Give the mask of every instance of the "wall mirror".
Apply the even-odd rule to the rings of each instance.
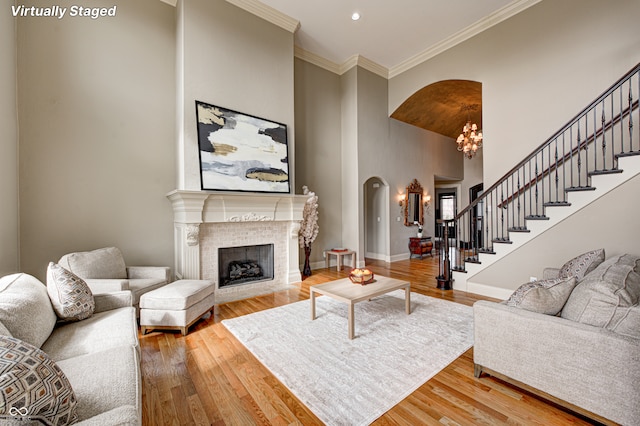
[[[406,189],[405,204],[404,213],[405,217],[404,226],[413,226],[415,221],[422,225],[423,225],[423,189],[420,183],[415,178]]]

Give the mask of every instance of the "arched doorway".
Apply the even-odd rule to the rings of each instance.
[[[389,248],[389,186],[382,178],[376,177],[371,177],[364,183],[364,237],[365,257],[367,258],[390,261]]]

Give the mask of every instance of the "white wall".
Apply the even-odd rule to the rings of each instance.
[[[17,159],[18,141],[16,99],[16,52],[15,21],[9,11],[14,2],[10,0],[3,0],[1,4],[2,10],[0,14],[0,51],[3,55],[0,64],[0,197],[3,201],[0,205],[0,276],[19,271],[19,253],[18,180]]]
[[[172,265],[172,208],[164,194],[175,188],[175,8],[156,0],[94,0],[92,6],[117,7],[117,17],[96,19],[66,17],[62,19],[35,17],[18,17],[18,94],[20,145],[19,149],[21,270],[43,278],[49,261],[55,261],[65,253],[113,245],[121,248],[128,264]],[[51,6],[51,2],[37,0],[29,3],[38,7]],[[67,8],[76,3],[72,1],[62,0],[55,4]],[[3,20],[11,9],[2,9]]]
[[[195,106],[197,100],[288,125],[289,170],[295,170],[295,159],[293,34],[223,0],[189,0],[178,2],[177,10],[178,18],[177,57],[178,77],[178,157],[179,159],[177,189],[200,190],[199,163]],[[296,182],[291,182],[292,189]],[[292,172],[289,180],[293,180]]]

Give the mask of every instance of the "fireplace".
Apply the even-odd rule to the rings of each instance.
[[[201,191],[176,190],[167,194],[174,210],[174,271],[176,279],[206,279],[215,282],[215,299],[218,304],[288,289],[293,284],[301,282],[298,236],[303,209],[307,196],[291,195],[213,193]],[[256,275],[261,268],[263,277],[240,282],[226,282],[219,272],[229,269],[230,262],[219,257],[222,248],[245,248],[249,246],[271,246],[271,261],[259,261],[260,269],[248,264],[234,264],[239,275]],[[235,261],[259,260],[258,254],[249,254]]]
[[[274,244],[262,244],[257,245],[234,247],[222,247],[218,249],[218,264],[219,288],[230,286],[239,285],[246,283],[273,280],[274,276]]]

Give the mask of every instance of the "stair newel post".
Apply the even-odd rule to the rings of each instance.
[[[449,254],[449,235],[448,231],[450,220],[438,220],[438,224],[443,226],[442,239],[440,246],[440,262],[439,275],[437,278],[437,288],[443,290],[451,290],[451,270]]]

